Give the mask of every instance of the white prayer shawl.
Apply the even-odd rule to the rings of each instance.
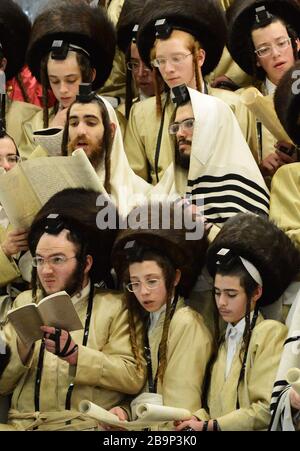
[[[217,98],[203,94],[189,88],[190,96],[195,119],[190,162],[187,180],[186,194],[192,196],[199,206],[203,202],[203,213],[210,222],[221,225],[230,217],[240,212],[251,212],[268,215],[269,209],[269,193],[262,176],[249,148],[243,136],[237,121],[230,108],[224,102]],[[171,163],[161,180],[151,192],[161,193],[182,192],[176,180],[182,179],[182,171]]]
[[[103,97],[101,97],[109,113],[110,121],[116,124],[116,128],[111,151],[110,181],[111,189],[111,195],[112,199],[117,206],[120,214],[124,217],[137,205],[140,205],[146,198],[152,187],[152,186],[140,177],[136,175],[129,165],[124,148],[121,130],[119,124],[115,111],[109,102]],[[102,193],[106,193],[104,187],[105,175],[104,162],[97,172],[100,179]]]
[[[299,292],[294,302],[296,305],[284,346],[273,389],[270,408],[271,408],[272,417],[272,421],[270,426],[270,430],[294,430],[289,399],[290,386],[287,382],[286,377],[288,370],[295,367],[300,368],[300,292]]]

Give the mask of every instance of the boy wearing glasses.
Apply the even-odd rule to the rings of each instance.
[[[300,25],[300,7],[296,0],[266,0],[259,2],[252,0],[236,0],[232,7],[228,10],[229,26],[229,49],[236,62],[249,74],[256,78],[258,87],[264,95],[272,96],[281,78],[286,71],[290,69],[298,58]],[[289,148],[288,144],[278,143],[268,130],[258,122],[257,127],[257,138],[259,149],[259,163],[261,171],[264,176],[272,176],[280,166],[297,161],[296,152]]]
[[[170,88],[184,84],[201,92],[221,98],[230,105],[237,117],[244,134],[250,146],[255,128],[249,112],[234,93],[220,89],[210,88],[204,81],[203,77],[210,73],[217,65],[221,57],[225,42],[226,34],[226,24],[223,11],[218,2],[212,1],[201,2],[192,0],[182,3],[171,0],[164,2],[157,0],[148,1],[142,11],[137,38],[137,44],[141,58],[148,67],[152,67],[157,86],[160,77],[164,80],[166,89],[163,95],[156,89],[156,97],[145,101],[134,106],[131,111],[125,135],[125,147],[130,165],[136,173],[153,184],[157,183],[170,163],[173,159],[172,145],[168,135],[168,127],[174,108],[170,98]]]
[[[80,413],[78,409],[79,402],[83,399],[87,399],[105,408],[109,409],[123,401],[125,394],[135,395],[142,388],[144,381],[144,369],[143,362],[138,368],[131,345],[127,311],[121,295],[98,287],[111,285],[109,257],[116,231],[107,228],[99,231],[96,226],[96,217],[100,210],[95,206],[99,193],[82,189],[67,189],[53,196],[38,213],[30,229],[28,242],[33,257],[32,290],[22,293],[15,301],[15,307],[38,301],[45,296],[64,289],[70,295],[83,327],[71,333],[65,330],[43,325],[44,338],[36,342],[30,347],[24,345],[17,336],[11,324],[7,324],[4,331],[7,342],[11,349],[11,359],[2,376],[0,384],[0,393],[4,394],[13,392],[8,422],[11,429],[24,430],[95,430],[98,426],[97,422]]]

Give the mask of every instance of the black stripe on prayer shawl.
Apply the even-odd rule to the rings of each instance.
[[[284,343],[284,346],[289,343],[291,342],[298,341],[300,338],[300,336],[294,336],[296,337],[291,337],[287,339]]]
[[[188,180],[188,184],[187,185],[192,187],[197,184],[204,183],[215,183],[219,182],[227,181],[231,180],[232,181],[236,180],[256,190],[262,194],[268,201],[269,199],[269,195],[265,189],[260,186],[256,183],[240,175],[234,173],[231,173],[220,176],[205,175],[193,180]]]
[[[250,203],[236,196],[232,195],[224,195],[226,196],[212,197],[204,197],[204,209],[203,214],[210,222],[215,223],[223,223],[230,217],[237,213],[247,211],[258,214],[267,215],[266,210]],[[197,194],[195,197],[193,192],[192,195],[192,200],[197,200]],[[221,205],[225,203],[231,203],[231,205],[224,207]]]
[[[237,191],[242,194],[243,194],[248,197],[259,203],[261,203],[267,207],[265,208],[269,208],[269,203],[256,194],[241,186],[237,185],[230,184],[226,185],[217,186],[213,186],[213,191],[214,193],[226,191]],[[210,186],[203,187],[202,185],[202,187],[194,188],[192,191],[193,195],[206,194],[210,194],[212,190]]]
[[[194,180],[189,180],[188,185],[187,194],[191,194],[194,201],[196,201],[198,197],[203,199],[204,214],[210,222],[217,224],[225,222],[230,217],[239,212],[243,212],[247,211],[259,214],[267,215],[269,208],[269,195],[265,190],[254,182],[239,175],[235,174],[229,174],[219,177],[205,175]]]

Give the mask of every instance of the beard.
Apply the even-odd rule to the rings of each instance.
[[[92,144],[90,140],[87,138],[83,139],[89,146],[89,148],[87,156],[94,169],[97,171],[104,158],[106,151],[106,147],[102,139],[97,142],[96,144]],[[77,143],[81,141],[81,137],[77,137],[68,143],[67,148],[68,154],[70,154],[75,150],[81,146]]]
[[[185,152],[181,152],[179,146],[181,144],[185,144],[190,146],[192,145],[191,141],[183,139],[182,139],[175,143],[175,163],[176,165],[181,167],[186,170],[188,170],[190,165],[190,153],[188,154]]]
[[[83,272],[82,265],[78,260],[77,263],[76,267],[73,272],[66,281],[64,287],[61,287],[59,291],[65,290],[70,296],[76,295],[75,294],[82,290],[83,286],[84,273]],[[52,293],[48,293],[46,292],[39,279],[39,284],[41,288],[42,294],[43,297],[47,296]]]

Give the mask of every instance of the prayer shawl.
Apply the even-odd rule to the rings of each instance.
[[[186,184],[185,194],[190,195],[193,201],[203,208],[203,213],[209,222],[221,225],[230,217],[239,212],[251,212],[268,215],[269,209],[269,193],[258,167],[245,140],[235,117],[228,105],[219,99],[198,92],[189,88],[190,95],[195,119],[189,170],[184,174],[183,170],[172,163],[169,167],[161,180],[151,192],[171,194],[175,192],[183,194],[181,185]]]
[[[289,398],[290,385],[287,383],[286,377],[288,370],[295,367],[300,368],[300,298],[300,291],[294,301],[295,305],[295,309],[291,321],[287,338],[285,342],[284,347],[273,390],[271,402],[271,409],[272,419],[270,427],[271,431],[281,430],[286,431],[295,429],[293,422],[293,417],[291,413],[291,408]]]

